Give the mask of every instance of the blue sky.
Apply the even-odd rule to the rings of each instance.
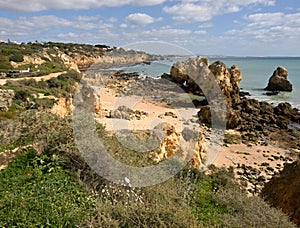
[[[207,55],[264,56],[300,56],[300,0],[294,0],[86,0],[82,1],[76,0],[50,0],[46,1],[36,0],[0,0],[0,40],[21,42],[36,41],[53,41],[98,44],[105,44],[113,46],[125,46],[129,44],[144,42],[160,42],[169,43],[189,50],[194,54]]]

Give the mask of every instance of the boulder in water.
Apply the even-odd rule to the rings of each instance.
[[[269,80],[268,86],[264,89],[270,91],[286,91],[291,92],[292,90],[292,85],[287,79],[288,72],[287,69],[281,66],[279,66],[274,72],[270,79]]]

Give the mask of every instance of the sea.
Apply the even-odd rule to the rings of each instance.
[[[250,98],[254,98],[262,101],[266,101],[274,105],[274,106],[282,102],[289,102],[294,108],[300,109],[300,57],[207,57],[210,61],[212,63],[219,60],[226,64],[228,68],[235,64],[241,69],[242,75],[242,80],[240,83],[241,90],[250,93]],[[161,60],[152,62],[151,65],[143,64],[121,68],[126,72],[137,72],[141,75],[148,76],[156,78],[160,77],[164,73],[169,73],[172,65],[176,62],[190,58],[188,57],[172,57]],[[269,79],[278,66],[283,66],[289,71],[288,79],[293,85],[293,92],[281,92],[277,95],[271,96],[266,96],[264,89],[267,86]]]

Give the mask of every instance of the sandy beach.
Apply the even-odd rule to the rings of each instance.
[[[99,94],[102,111],[102,116],[97,116],[96,120],[105,126],[107,131],[114,133],[121,130],[126,129],[134,131],[137,130],[151,130],[160,123],[167,123],[175,127],[176,132],[181,132],[186,127],[193,129],[200,129],[200,132],[205,132],[197,122],[197,113],[199,109],[190,107],[180,108],[168,107],[166,103],[134,95],[128,96],[118,94],[115,89],[106,87],[101,89]],[[216,158],[213,163],[217,167],[226,167],[224,168],[234,167],[237,178],[248,182],[248,190],[254,194],[253,189],[258,187],[254,184],[256,179],[262,178],[264,182],[268,181],[274,175],[280,172],[284,168],[284,163],[293,161],[294,159],[289,150],[278,147],[275,143],[269,142],[267,145],[260,142],[254,143],[253,142],[245,143],[240,142],[232,144],[224,144],[220,146]],[[109,117],[110,113],[114,110],[121,106],[125,106],[135,111],[141,112],[146,114],[138,118],[131,118],[130,120],[113,118]],[[205,135],[204,145],[208,145],[210,142],[209,136]],[[233,130],[226,130],[226,134],[240,134]],[[252,173],[249,175],[247,170],[251,170]],[[249,176],[253,174],[253,181]]]

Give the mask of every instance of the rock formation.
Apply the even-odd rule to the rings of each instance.
[[[132,120],[140,120],[147,116],[149,114],[143,111],[135,110],[135,111],[125,106],[119,106],[116,110],[112,110],[110,113],[109,118],[119,119]]]
[[[200,168],[206,158],[206,152],[204,144],[204,138],[201,133],[197,134],[191,130],[186,127],[181,133],[177,132],[173,126],[167,123],[162,123],[157,125],[154,129],[158,137],[161,141],[159,148],[160,148],[160,153],[155,152],[151,152],[150,156],[154,161],[159,162],[170,157],[175,153],[180,155],[180,160],[181,158],[183,162],[186,159],[187,153],[193,153],[191,161],[192,165],[196,168]]]
[[[198,84],[196,84],[194,80],[188,75],[189,68],[193,65],[198,66],[205,67],[209,66],[209,60],[205,58],[197,57],[195,60],[189,59],[185,61],[176,62],[171,68],[170,73],[170,75],[166,74],[162,75],[162,78],[169,80],[176,83],[184,89],[185,91],[194,93],[195,94],[203,95],[203,93],[201,89]]]
[[[208,60],[205,58],[198,57],[194,60],[190,59],[186,61],[176,63],[172,66],[171,70],[170,75],[164,75],[163,77],[176,83],[182,86],[185,91],[192,92],[195,94],[199,94],[204,95],[201,89],[188,74],[190,68],[194,68],[198,70],[200,79],[201,77],[204,82],[206,75],[207,71],[206,69],[208,68],[215,78],[217,82],[224,97],[227,109],[227,128],[234,128],[238,126],[240,122],[240,119],[237,113],[232,108],[232,106],[240,102],[240,97],[239,84],[242,78],[241,70],[237,66],[233,65],[231,68],[227,68],[223,62],[219,61],[215,62],[210,65]],[[209,104],[205,106],[201,107],[199,114],[200,121],[209,125],[211,124],[211,116]],[[207,87],[210,87],[209,83],[214,83],[207,79]],[[210,90],[206,88],[202,89]]]
[[[239,84],[242,79],[242,75],[240,69],[235,65],[228,69],[224,63],[220,61],[217,61],[215,62],[209,66],[209,68],[214,75],[218,82],[221,90],[223,94],[224,95],[229,107],[236,103],[240,102],[239,89]]]
[[[67,99],[63,97],[62,97],[58,99],[58,100],[54,105],[51,110],[51,114],[52,113],[56,115],[61,118],[62,118],[71,113],[72,107],[72,101],[71,99]]]
[[[162,124],[158,124],[154,129],[154,133],[155,131],[156,135],[161,141],[159,148],[160,148],[160,153],[151,153],[150,156],[154,161],[159,162],[163,160],[172,156],[178,149],[180,145],[180,134],[176,132],[175,128],[171,125],[167,123],[160,123]]]
[[[259,134],[249,138],[258,138],[272,128],[279,129],[284,129],[288,130],[288,126],[292,122],[300,123],[300,115],[298,110],[294,109],[287,103],[282,103],[275,107],[270,104],[252,99],[244,99],[240,97],[239,83],[242,79],[242,75],[240,69],[234,65],[230,68],[227,68],[225,64],[220,61],[217,61],[210,65],[207,59],[198,57],[194,60],[189,59],[185,61],[176,63],[172,66],[170,75],[164,75],[163,77],[187,88],[188,91],[198,94],[203,93],[197,84],[188,76],[189,69],[198,66],[197,71],[200,78],[205,76],[205,71],[200,69],[209,68],[210,71],[214,76],[219,85],[220,89],[224,96],[226,103],[227,110],[226,123],[228,129],[237,129],[243,132],[251,132],[255,131]],[[209,104],[205,104],[200,107],[198,114],[200,122],[211,125],[211,113]],[[278,67],[272,77],[276,79],[270,79],[272,85],[273,80],[278,80],[282,87],[286,84],[291,86],[289,82],[286,80],[287,74],[287,70],[282,67]]]
[[[225,64],[220,61],[218,61],[210,65],[209,60],[198,56],[195,60],[190,59],[185,61],[175,63],[171,68],[170,75],[166,74],[161,77],[176,83],[181,86],[187,91],[196,94],[204,95],[202,91],[198,84],[187,74],[193,68],[198,67],[199,74],[204,74],[198,76],[204,79],[206,71],[202,70],[208,67],[215,77],[225,98],[229,106],[240,101],[239,92],[239,83],[242,79],[242,75],[240,70],[237,66],[233,65],[231,68],[227,68]]]
[[[185,61],[175,63],[171,69],[170,75],[163,75],[163,77],[180,85],[187,91],[196,94],[204,95],[201,89],[188,74],[189,71],[194,70],[190,68],[195,68],[199,74],[200,80],[206,81],[203,85],[207,86],[207,88],[202,88],[209,91],[211,80],[208,80],[206,75],[209,70],[214,76],[219,86],[222,93],[223,93],[227,109],[227,122],[228,128],[235,128],[240,122],[238,115],[232,108],[232,106],[240,102],[239,89],[239,83],[242,79],[242,75],[240,70],[237,66],[233,65],[231,68],[227,68],[225,64],[220,61],[218,61],[210,65],[208,59],[199,57],[194,60],[189,59]],[[205,106],[201,107],[199,114],[200,121],[209,125],[211,124],[211,116],[209,104]]]
[[[3,111],[7,111],[8,109],[12,104],[13,96],[14,98],[15,94],[13,90],[2,90],[1,88],[0,93],[0,110]]]
[[[289,215],[294,222],[300,227],[300,166],[300,161],[290,164],[286,164],[283,170],[280,175],[272,178],[270,182],[266,183],[262,191],[261,196],[269,203],[273,206],[279,208],[284,212]]]
[[[268,86],[264,89],[266,90],[271,91],[292,91],[292,85],[287,79],[288,73],[287,69],[281,66],[279,66],[274,72],[270,79],[269,80]]]

